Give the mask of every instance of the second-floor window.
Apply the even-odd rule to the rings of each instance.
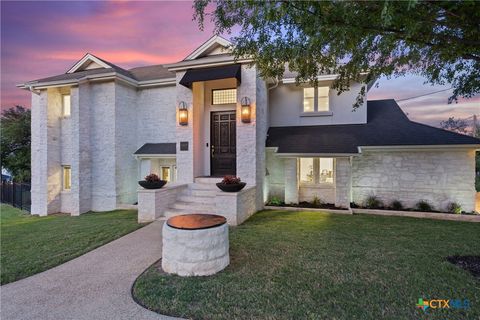
[[[303,95],[303,112],[325,112],[329,111],[329,87],[310,87],[304,88]]]
[[[62,113],[64,117],[69,117],[71,114],[71,96],[69,95],[63,95],[62,98]]]

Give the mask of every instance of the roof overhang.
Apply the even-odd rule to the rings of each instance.
[[[228,65],[208,68],[196,69],[187,70],[183,76],[179,83],[184,86],[190,88],[192,87],[193,82],[207,81],[214,80],[233,78],[237,79],[238,83],[241,83],[241,64],[232,64]]]
[[[174,159],[176,158],[176,154],[134,154],[135,159],[152,159],[156,158],[161,159]]]
[[[77,79],[73,79],[53,81],[40,82],[36,81],[29,82],[22,84],[18,84],[17,87],[23,89],[30,90],[38,90],[45,89],[53,87],[57,87],[77,85],[80,83],[87,81],[98,81],[117,80],[138,88],[160,86],[167,86],[176,84],[176,78],[170,78],[154,80],[142,81],[138,81],[128,77],[116,72],[107,72],[105,73],[90,75]]]

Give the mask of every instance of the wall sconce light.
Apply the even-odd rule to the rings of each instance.
[[[251,112],[250,99],[247,97],[243,97],[241,100],[241,121],[244,123],[250,123],[251,121]]]
[[[179,106],[179,124],[183,126],[189,125],[188,124],[188,112],[187,105],[184,101],[180,101]]]

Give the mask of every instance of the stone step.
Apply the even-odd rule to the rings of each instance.
[[[188,209],[182,208],[184,209],[176,208],[169,208],[165,211],[165,215],[166,219],[170,218],[171,217],[179,215],[192,214],[215,214],[215,211],[210,210],[200,209],[200,210],[195,207],[191,208],[193,209]]]
[[[217,190],[203,189],[192,189],[188,190],[188,193],[182,195],[198,197],[209,197],[214,198],[217,192]]]
[[[202,190],[218,190],[218,188],[215,184],[205,183],[192,183],[194,184],[189,184],[188,187],[189,189]]]
[[[178,198],[178,201],[185,202],[189,202],[199,204],[214,204],[215,202],[215,200],[214,195],[210,196],[211,195],[201,196],[197,196],[181,194]]]
[[[221,177],[198,177],[194,179],[195,184],[196,183],[207,184],[215,184],[222,181],[223,178]]]
[[[214,211],[215,211],[215,205],[209,204],[202,204],[190,202],[187,202],[177,201],[169,208],[184,210],[194,211],[198,211],[202,213],[210,213]]]

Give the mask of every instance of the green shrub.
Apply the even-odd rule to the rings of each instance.
[[[364,203],[364,206],[369,209],[377,209],[383,207],[383,202],[374,195],[370,195],[372,196],[367,197]]]
[[[402,203],[398,200],[393,200],[390,205],[390,208],[394,210],[403,210],[404,208]]]
[[[451,213],[457,214],[461,214],[462,213],[462,209],[461,205],[455,202],[450,202],[447,207],[447,211]]]
[[[282,201],[277,197],[273,196],[273,198],[272,196],[269,202],[269,205],[275,206],[279,206],[283,205],[283,201]]]
[[[323,202],[319,197],[315,195],[312,202],[312,205],[317,206],[317,207],[322,205],[323,203]]]
[[[430,203],[425,200],[422,200],[418,201],[415,207],[415,209],[419,211],[423,211],[427,212],[429,211],[433,211],[433,207]]]

